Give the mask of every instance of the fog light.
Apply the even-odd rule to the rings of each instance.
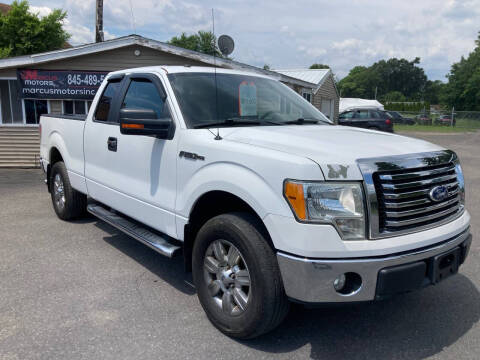
[[[362,284],[362,280],[360,275],[356,273],[352,272],[348,272],[338,276],[333,282],[333,286],[336,292],[340,294],[340,295],[349,296],[356,294],[361,288]]]
[[[346,278],[345,274],[341,274],[337,279],[335,279],[333,284],[334,288],[337,292],[341,291],[344,287],[346,282]]]

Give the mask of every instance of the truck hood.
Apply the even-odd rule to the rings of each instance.
[[[342,179],[361,180],[362,176],[356,163],[357,159],[373,158],[443,150],[443,148],[425,141],[389,133],[343,126],[294,125],[288,126],[251,127],[223,129],[222,136],[225,140],[238,142],[280,151],[308,158],[315,162],[321,167],[326,179]]]

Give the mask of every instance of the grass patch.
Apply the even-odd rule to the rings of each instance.
[[[453,127],[449,126],[431,125],[402,125],[394,124],[394,132],[424,132],[447,133],[452,133],[471,132],[475,131],[479,129],[479,127],[461,127],[457,126]]]

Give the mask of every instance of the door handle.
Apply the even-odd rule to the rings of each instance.
[[[107,141],[108,149],[110,151],[116,152],[117,150],[117,138],[113,137],[109,137]]]

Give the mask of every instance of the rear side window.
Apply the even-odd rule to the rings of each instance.
[[[378,119],[382,118],[382,117],[381,113],[372,110],[371,112],[370,110],[371,118]]]
[[[95,120],[100,121],[108,121],[108,117],[112,103],[120,88],[121,79],[116,79],[109,81],[103,92],[96,109],[95,116]]]
[[[355,117],[357,119],[365,119],[369,117],[369,111],[367,110],[360,110],[356,112]]]
[[[151,81],[144,79],[133,79],[130,84],[122,104],[122,108],[133,109],[147,109],[154,110],[157,115],[157,118],[166,118],[170,117],[168,107],[165,103],[164,99],[160,94],[157,88]]]

